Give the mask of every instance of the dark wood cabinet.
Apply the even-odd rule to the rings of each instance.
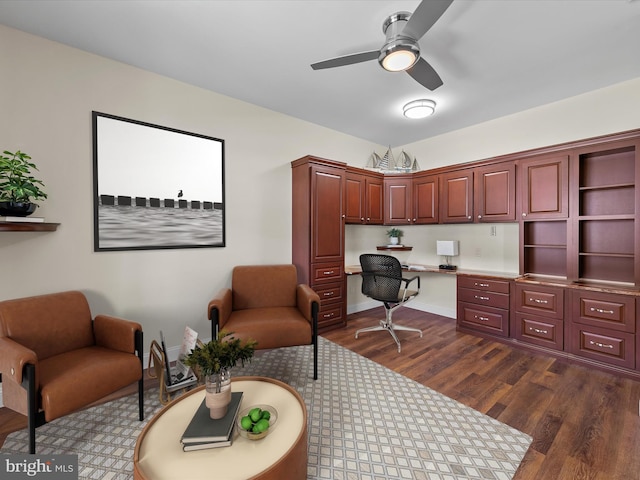
[[[517,161],[517,168],[519,169],[520,203],[519,207],[520,215],[523,219],[539,219],[562,218],[568,217],[568,207],[569,203],[568,190],[568,174],[569,160],[568,155],[563,154]]]
[[[346,314],[344,260],[344,202],[346,164],[308,156],[292,162],[292,259],[297,268],[299,282],[308,284],[320,295],[321,301],[318,317],[320,331],[344,325],[346,321]]]
[[[516,222],[516,168],[514,162],[505,162],[498,164],[475,168],[474,173],[474,199],[475,221],[480,223],[487,222]]]
[[[349,224],[383,224],[384,220],[384,195],[383,178],[382,174],[369,173],[365,173],[359,170],[348,167],[346,172],[345,181],[345,221]]]
[[[436,224],[439,220],[439,176],[435,175],[418,173],[413,176],[412,187],[413,206],[412,221],[415,224]]]
[[[473,170],[471,169],[440,173],[440,223],[472,223],[474,219],[473,216]]]
[[[575,151],[571,160],[574,167],[571,173],[570,190],[571,198],[576,200],[571,205],[571,225],[576,248],[571,253],[573,261],[569,275],[570,279],[585,282],[614,282],[635,286],[640,285],[640,252],[639,231],[637,217],[640,204],[640,175],[638,152],[640,148],[640,140],[632,139],[579,148]]]
[[[413,213],[412,191],[413,177],[410,175],[396,175],[384,177],[384,225],[407,225],[412,223]]]
[[[469,329],[483,332],[502,337],[509,337],[510,281],[486,277],[466,276],[458,275],[457,280],[457,318],[458,328],[462,330]]]
[[[609,293],[575,290],[572,294],[572,314],[569,332],[570,340],[568,347],[569,353],[608,364],[630,369],[636,368],[636,297]]]

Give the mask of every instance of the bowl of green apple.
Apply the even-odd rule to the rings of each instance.
[[[237,427],[240,435],[250,440],[258,440],[267,436],[273,429],[278,417],[277,411],[273,406],[261,404],[262,405],[254,405],[239,412],[237,419]]]

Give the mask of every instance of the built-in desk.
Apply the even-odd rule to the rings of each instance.
[[[490,271],[463,269],[451,270],[441,269],[437,266],[413,263],[403,267],[404,271],[419,273],[438,273],[450,275],[482,276],[489,277],[493,277],[511,280],[518,278],[521,275],[514,273],[510,273]],[[345,275],[359,275],[361,272],[361,265],[345,265]]]

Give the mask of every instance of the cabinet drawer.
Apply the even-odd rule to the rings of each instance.
[[[457,292],[459,301],[482,305],[486,305],[498,308],[509,309],[509,295],[485,291],[462,288],[458,288]]]
[[[343,322],[343,303],[338,303],[324,304],[322,301],[318,314],[318,324],[319,328],[323,328],[332,325],[338,324]]]
[[[470,304],[463,302],[458,302],[458,311],[457,313],[459,326],[470,328],[505,337],[509,336],[509,314],[508,310],[501,309]]]
[[[614,331],[591,326],[583,326],[579,324],[572,324],[570,352],[576,355],[600,361],[608,364],[620,366],[626,368],[635,368],[635,335],[630,333]]]
[[[311,264],[313,284],[314,286],[318,283],[335,282],[342,279],[344,268],[342,264],[338,263],[323,263],[319,264]]]
[[[344,295],[344,286],[342,282],[338,282],[340,283],[324,284],[313,289],[319,295],[320,299],[322,305],[333,302],[341,302],[345,300]]]
[[[515,303],[517,312],[537,314],[562,320],[564,316],[564,289],[557,287],[551,287],[532,285],[516,284]]]
[[[504,281],[489,279],[474,277],[466,277],[461,275],[457,277],[458,287],[480,290],[489,291],[497,293],[509,294],[509,281]]]
[[[554,319],[524,314],[520,313],[516,313],[515,330],[514,335],[516,339],[529,343],[547,347],[557,350],[563,350],[564,344],[564,333],[563,329],[564,325],[562,321]]]
[[[574,291],[572,299],[572,320],[586,325],[591,325],[621,331],[632,333],[636,332],[635,305],[635,297],[622,295],[594,292]]]

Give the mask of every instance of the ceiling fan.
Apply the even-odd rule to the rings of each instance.
[[[425,59],[420,56],[420,47],[417,41],[436,23],[454,0],[423,0],[413,13],[403,11],[392,14],[383,22],[383,31],[387,38],[381,49],[347,55],[315,63],[310,66],[315,70],[337,67],[354,64],[376,59],[386,71],[405,71],[416,81],[430,90],[434,90],[444,84],[436,71]]]

